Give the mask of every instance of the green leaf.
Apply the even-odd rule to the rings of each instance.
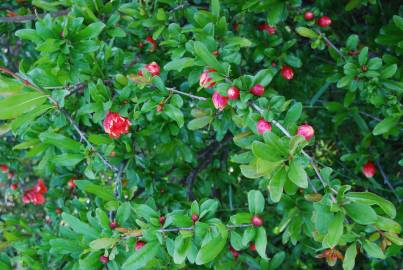
[[[100,134],[90,134],[88,138],[88,140],[92,143],[96,145],[109,144],[113,142],[113,141],[108,135]]]
[[[189,122],[188,122],[187,126],[189,130],[195,130],[200,129],[204,127],[210,123],[210,122],[213,118],[210,116],[202,116],[204,117],[196,118],[194,119]]]
[[[366,64],[368,57],[368,47],[364,47],[360,52],[359,56],[358,57],[359,64],[362,65]]]
[[[220,13],[220,5],[219,0],[211,0],[211,13],[217,18],[219,17]]]
[[[84,159],[84,155],[79,154],[75,154],[65,153],[67,154],[63,154],[55,156],[52,160],[53,163],[58,165],[61,166],[69,167],[73,167],[79,163]]]
[[[267,11],[268,15],[267,16],[267,20],[270,25],[275,25],[279,22],[285,19],[285,2],[279,1],[280,2],[275,2],[271,4],[269,9]]]
[[[308,28],[304,27],[297,27],[296,30],[297,33],[301,36],[312,39],[318,37],[318,34],[312,30]]]
[[[0,101],[0,120],[4,120],[13,119],[22,114],[30,111],[34,109],[42,104],[47,100],[46,96],[40,93],[32,92],[26,92],[28,93],[23,93],[5,98]]]
[[[0,97],[1,97],[19,94],[18,93],[24,88],[24,85],[20,82],[0,75]]]
[[[284,260],[286,255],[284,251],[279,251],[274,255],[270,261],[270,265],[269,269],[272,270],[274,270],[280,267],[282,264]]]
[[[182,111],[173,105],[171,104],[166,104],[163,111],[165,115],[166,115],[173,120],[177,122],[179,128],[181,128],[184,124],[184,117]]]
[[[343,270],[352,270],[354,269],[356,254],[357,256],[357,251],[356,244],[354,243],[348,247],[345,253],[345,254],[343,262]]]
[[[106,186],[102,186],[94,184],[90,181],[86,180],[76,180],[75,183],[78,187],[80,189],[85,192],[91,193],[104,200],[110,201],[115,199],[111,188]]]
[[[403,239],[398,236],[397,234],[388,232],[385,232],[384,234],[386,238],[387,238],[392,242],[397,245],[401,247],[402,245],[403,247]]]
[[[393,77],[393,75],[396,73],[397,69],[397,65],[395,64],[393,64],[386,67],[382,70],[380,75],[382,79],[387,79]]]
[[[267,240],[266,232],[264,228],[263,227],[259,227],[257,230],[256,234],[255,243],[257,253],[264,259],[266,260],[268,259],[266,254]]]
[[[89,25],[84,29],[79,32],[79,33],[75,35],[74,39],[76,40],[89,39],[95,38],[102,32],[105,27],[105,24],[101,22],[96,22]]]
[[[401,227],[399,223],[389,218],[381,217],[383,216],[378,216],[375,225],[378,229],[385,231],[394,233],[399,234],[401,231]]]
[[[367,64],[368,69],[373,70],[378,70],[381,66],[382,68],[382,59],[378,57],[373,57],[375,58],[371,58],[368,62],[368,66]]]
[[[250,224],[252,217],[253,216],[249,213],[238,213],[230,217],[231,224],[232,223],[236,225],[243,224]]]
[[[196,41],[194,44],[194,51],[197,56],[208,66],[215,69],[216,70],[221,73],[225,74],[226,72],[223,66],[212,54],[201,41]]]
[[[95,239],[98,237],[99,233],[93,228],[86,223],[83,222],[77,218],[71,215],[66,213],[62,213],[62,216],[63,220],[67,222],[70,226],[76,233],[81,234],[90,238]]]
[[[16,30],[15,35],[21,39],[29,40],[35,43],[36,44],[42,43],[43,41],[38,34],[36,30],[30,29],[21,29],[17,31]]]
[[[16,132],[21,126],[29,124],[36,118],[41,115],[48,111],[50,109],[54,108],[54,106],[49,104],[44,104],[46,105],[41,105],[29,112],[19,116],[11,122],[11,127],[14,132]]]
[[[77,153],[81,151],[81,144],[78,142],[63,135],[59,134],[49,131],[40,134],[39,137],[42,142],[53,145],[59,148],[60,149],[66,150]]]
[[[388,215],[392,218],[395,218],[396,214],[396,209],[393,204],[389,201],[373,193],[369,192],[350,192],[345,196],[349,199],[356,202],[359,202],[371,205],[376,204]]]
[[[91,249],[95,250],[106,249],[110,248],[114,245],[120,240],[116,238],[98,238],[100,239],[93,240],[89,245]]]
[[[377,215],[375,211],[372,208],[372,207],[366,204],[354,202],[344,206],[349,217],[350,216],[356,223],[366,225],[375,223],[377,219]]]
[[[156,255],[160,249],[160,246],[158,242],[154,241],[150,242],[149,242],[139,250],[134,252],[134,254],[129,257],[123,264],[122,266],[122,270],[131,270],[140,269],[146,266]]]
[[[174,252],[173,257],[175,265],[176,264],[180,264],[184,263],[185,260],[188,252],[190,249],[191,248],[192,238],[188,237],[184,237],[183,235],[180,235],[176,237],[174,245]]]
[[[183,69],[194,66],[195,62],[195,61],[193,58],[185,57],[184,58],[174,59],[166,64],[164,67],[164,70],[169,71],[173,70],[181,72]]]
[[[399,118],[395,117],[387,117],[376,125],[374,128],[372,133],[376,136],[379,135],[386,133],[389,131],[398,124]]]
[[[245,47],[249,47],[253,45],[252,41],[244,37],[235,36],[227,37],[228,36],[224,37],[226,43],[231,46],[238,46],[242,48]]]
[[[343,213],[340,212],[335,215],[334,215],[332,220],[329,226],[328,231],[325,237],[324,238],[322,243],[325,248],[334,248],[338,243],[340,239],[343,234],[344,224],[343,225],[344,221],[345,218]]]
[[[308,178],[306,173],[303,167],[294,159],[289,164],[288,174],[288,178],[295,184],[301,188],[305,188],[304,189],[308,187]]]
[[[206,264],[210,262],[216,258],[226,245],[226,241],[228,237],[228,232],[226,228],[224,228],[224,233],[214,237],[209,241],[202,246],[197,255],[195,263],[198,265],[201,265]]]
[[[384,259],[386,258],[381,248],[375,243],[365,240],[363,247],[367,254],[371,257],[380,259]]]
[[[395,15],[392,17],[393,21],[398,28],[403,31],[403,17],[396,15]]]
[[[248,200],[249,212],[254,215],[262,213],[264,210],[265,200],[262,193],[260,191],[256,190],[250,190],[248,193]]]
[[[281,167],[273,176],[270,181],[268,188],[270,197],[273,202],[279,202],[282,196],[284,186],[287,176],[285,167]]]
[[[287,112],[286,116],[284,120],[286,124],[288,126],[297,122],[301,115],[302,111],[302,104],[299,102],[297,102],[293,104]]]
[[[119,207],[116,214],[116,220],[118,224],[123,225],[130,216],[131,214],[131,210],[132,210],[131,206],[129,202],[125,202],[120,206]]]
[[[272,80],[273,76],[273,71],[270,69],[262,69],[264,70],[260,70],[254,77],[254,84],[259,84],[263,86],[267,86]]]
[[[276,147],[272,144],[266,144],[259,141],[255,141],[252,145],[252,151],[254,155],[258,158],[272,162],[277,162],[282,160],[281,154]]]

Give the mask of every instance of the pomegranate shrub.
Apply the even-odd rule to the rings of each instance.
[[[0,3],[1,50],[0,55],[0,250],[0,269],[260,269],[264,270],[287,269],[398,269],[402,247],[400,202],[403,195],[401,172],[402,61],[403,19],[398,1],[287,1],[265,0],[134,1],[114,0],[33,1],[11,0]]]

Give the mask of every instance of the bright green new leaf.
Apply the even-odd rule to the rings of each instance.
[[[63,220],[67,222],[70,226],[76,233],[81,234],[87,237],[94,239],[98,237],[99,233],[93,228],[86,223],[81,221],[81,220],[67,213],[62,213],[62,216]]]
[[[263,195],[260,191],[256,190],[252,190],[248,192],[248,200],[249,212],[254,215],[259,214],[261,214],[264,210],[265,199],[264,199]]]
[[[110,248],[120,240],[117,238],[98,238],[100,239],[93,240],[89,245],[91,249],[96,250],[105,249]]]
[[[270,197],[273,202],[279,202],[282,196],[284,186],[286,179],[287,176],[285,167],[282,167],[271,177],[270,182],[268,188]]]
[[[357,250],[356,245],[357,244],[353,243],[346,250],[343,262],[343,270],[352,270],[354,269],[356,254],[357,256]]]
[[[308,187],[308,178],[306,173],[303,167],[294,159],[295,160],[290,161],[289,165],[288,174],[288,178],[295,184],[301,188],[305,188],[304,189]]]
[[[143,246],[140,250],[134,251],[134,253],[124,262],[122,266],[122,270],[133,270],[140,269],[146,266],[156,255],[160,249],[160,245],[157,241],[152,241]]]
[[[257,253],[264,259],[266,260],[268,259],[266,254],[267,240],[266,232],[264,228],[263,227],[259,227],[257,230],[255,240],[255,244]]]
[[[345,217],[343,213],[339,212],[333,216],[333,218],[328,228],[328,231],[322,242],[324,248],[334,248],[338,243],[340,239],[343,234],[344,222]]]
[[[308,28],[304,27],[297,27],[296,30],[297,33],[302,36],[307,38],[314,39],[312,38],[317,38],[318,36],[318,34],[312,30]]]
[[[376,212],[372,209],[372,207],[366,204],[354,202],[355,203],[351,203],[344,206],[349,217],[351,217],[356,223],[366,225],[370,224],[374,224],[377,220],[377,216]]]
[[[23,93],[5,98],[0,101],[0,120],[6,120],[15,118],[22,114],[30,111],[34,109],[42,104],[47,100],[46,96],[40,93],[32,92]]]

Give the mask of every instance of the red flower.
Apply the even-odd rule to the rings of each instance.
[[[233,23],[232,27],[234,31],[237,31],[239,26],[238,23]]]
[[[365,177],[370,178],[374,176],[376,172],[376,169],[374,163],[371,161],[369,161],[362,167],[362,171],[365,176]]]
[[[329,26],[332,22],[332,21],[329,17],[325,16],[323,16],[319,18],[317,22],[317,23],[320,27],[325,28]]]
[[[107,264],[109,262],[109,258],[106,256],[103,255],[99,257],[100,262],[103,264]]]
[[[228,97],[223,96],[218,93],[217,91],[214,91],[212,98],[212,102],[213,102],[215,108],[221,111],[223,110],[228,103]]]
[[[272,129],[271,124],[263,119],[260,119],[257,124],[256,127],[258,133],[262,135],[267,131],[271,131]]]
[[[141,249],[145,244],[145,242],[141,241],[137,241],[136,245],[135,246],[135,250],[137,251]]]
[[[288,66],[283,66],[281,70],[281,75],[284,79],[289,80],[291,80],[293,78],[294,74],[294,72],[292,68]]]
[[[250,89],[250,93],[252,93],[252,94],[257,96],[261,96],[263,95],[265,91],[264,86],[260,85],[261,84],[257,84],[255,85]]]
[[[234,257],[236,260],[238,256],[239,258],[239,254],[240,255],[238,251],[236,251],[231,245],[229,248],[230,253],[234,256]]]
[[[47,191],[47,189],[42,179],[38,179],[37,183],[34,188],[35,192],[40,193],[46,193]]]
[[[266,29],[270,26],[266,23],[262,23],[264,24],[260,24],[258,27],[258,30],[263,31],[264,30],[268,30]]]
[[[200,76],[199,85],[204,88],[210,88],[215,85],[215,82],[213,80],[209,75],[209,73],[213,72],[217,72],[216,71],[215,69],[211,69],[203,72]]]
[[[16,190],[18,188],[18,184],[14,183],[10,185],[10,187],[12,190]]]
[[[249,246],[250,251],[256,251],[256,246],[252,241]]]
[[[310,141],[311,139],[314,135],[314,130],[311,125],[306,124],[302,124],[304,125],[299,126],[297,131],[297,135],[303,136],[304,137],[306,141]]]
[[[9,169],[7,165],[2,164],[1,166],[0,164],[0,169],[3,173],[7,173]]]
[[[266,32],[267,31],[269,35],[272,35],[276,33],[276,28],[271,26],[269,26],[266,28]]]
[[[75,181],[76,179],[75,178],[71,178],[68,182],[69,183],[67,183],[70,188],[73,189],[77,187],[76,183],[75,185]]]
[[[151,62],[150,64],[147,64],[143,67],[153,76],[159,76],[160,74],[160,69],[159,65],[155,62]],[[139,70],[138,73],[139,76],[143,76],[143,74],[142,70]]]
[[[109,134],[111,138],[119,138],[121,134],[127,134],[130,126],[131,124],[128,118],[122,117],[119,113],[109,112],[108,113],[103,121],[104,131]]]
[[[151,51],[154,51],[155,50],[157,46],[157,42],[150,36],[148,36],[147,38],[146,36],[146,41],[150,43],[152,46]]]
[[[258,216],[253,216],[251,220],[251,222],[254,226],[258,227],[262,225],[263,224],[263,220]]]
[[[227,95],[230,100],[235,100],[239,98],[240,94],[240,92],[238,88],[234,86],[230,87],[227,91]]]

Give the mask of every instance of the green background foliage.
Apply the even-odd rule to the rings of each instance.
[[[7,165],[13,176],[0,172],[0,269],[288,269],[395,269],[401,268],[401,238],[403,183],[401,176],[403,162],[401,151],[403,73],[403,8],[398,1],[364,0],[337,1],[221,0],[104,1],[100,0],[14,0],[0,2],[0,164]],[[117,112],[131,121],[130,132],[114,140],[104,132],[103,121],[108,111]],[[42,205],[23,204],[23,193],[34,186],[38,178],[42,178],[47,186],[46,203]],[[225,96],[230,86],[236,86],[241,92],[239,100],[230,100],[224,111],[215,110],[211,97],[214,91]],[[298,126],[307,122],[315,129],[315,137],[309,141],[296,134]],[[208,69],[215,85],[209,89],[199,87],[200,74]],[[272,131],[258,134],[256,124],[261,117],[272,124]],[[374,177],[366,178],[362,172],[362,165],[373,160],[376,170]],[[143,66],[152,62],[158,63],[162,73],[153,77]],[[265,86],[265,93],[260,98],[251,94],[248,89],[257,84]],[[316,20],[323,15],[330,17],[333,24],[325,28],[317,26]],[[293,80],[287,80],[280,74],[283,66],[290,66],[294,72]],[[263,22],[277,29],[274,35],[258,28]],[[306,11],[312,11],[316,19],[308,21],[303,18]],[[256,216],[263,220],[263,226],[254,226],[251,219]],[[99,261],[101,254],[110,258],[106,266]],[[73,177],[77,188],[69,188],[68,181]],[[140,241],[146,243],[139,251],[134,248]],[[117,222],[117,228],[111,228],[110,222]]]

